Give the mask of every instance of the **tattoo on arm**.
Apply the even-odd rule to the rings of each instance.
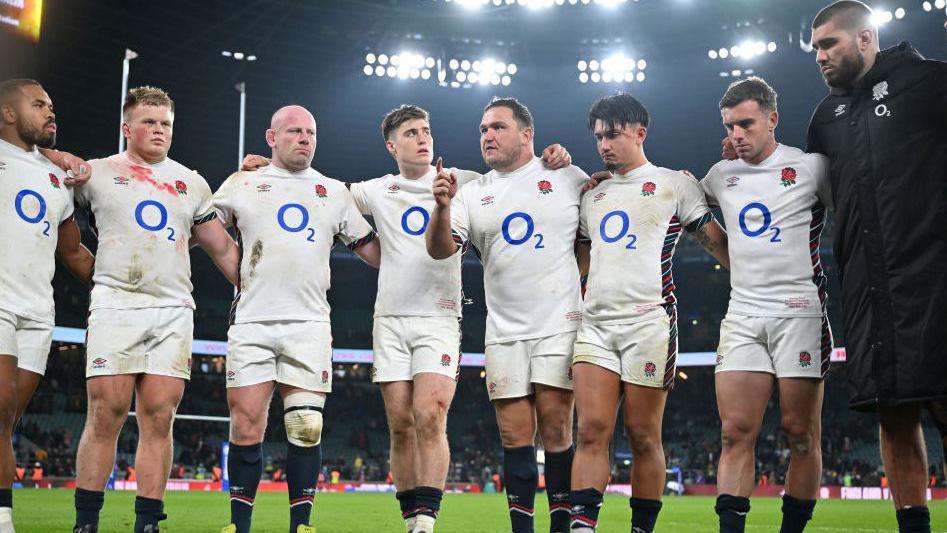
[[[699,243],[709,252],[715,251],[717,244],[715,240],[711,238],[707,231],[708,225],[704,225],[696,230],[692,235],[696,238]]]

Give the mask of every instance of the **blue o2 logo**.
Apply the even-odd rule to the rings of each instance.
[[[414,206],[406,209],[401,218],[401,226],[404,232],[409,235],[416,236],[422,235],[424,233],[429,222],[430,214],[423,208],[418,206]],[[411,224],[409,224],[409,217],[416,220],[418,216],[412,217],[410,216],[415,213],[419,213],[421,218],[421,223],[419,229],[411,229]]]
[[[277,213],[277,222],[282,229],[290,233],[298,233],[305,230],[307,233],[306,241],[310,242],[314,242],[314,228],[308,227],[309,221],[309,213],[304,205],[293,203],[289,203],[280,207]],[[297,224],[291,225],[287,222],[287,218],[294,220],[298,220]]]
[[[43,197],[35,191],[28,189],[24,189],[19,192],[16,197],[14,203],[14,207],[17,214],[24,221],[31,224],[36,224],[42,221],[45,226],[42,234],[49,237],[50,224],[48,221],[42,220],[45,216],[47,212],[47,205]],[[28,215],[24,209],[24,200],[29,197],[34,198],[38,206],[37,213],[32,216]]]
[[[167,229],[168,233],[167,241],[175,241],[175,233],[173,227],[167,227],[168,217],[169,217],[167,209],[162,203],[154,200],[144,200],[137,205],[135,211],[135,218],[138,225],[145,230],[152,232],[159,232]],[[157,223],[148,222],[155,220],[154,213],[157,213]]]
[[[625,248],[631,250],[636,250],[637,235],[629,232],[630,226],[630,220],[627,213],[621,210],[617,210],[607,213],[602,219],[599,227],[601,239],[606,243],[615,243],[627,237],[629,241]],[[614,218],[618,218],[620,222],[619,230],[613,234],[608,231],[609,221]]]
[[[529,214],[521,212],[513,212],[506,217],[503,222],[501,228],[504,239],[511,245],[521,245],[531,240],[534,236],[537,241],[533,249],[544,249],[543,240],[543,235],[540,233],[534,233],[535,227],[534,221]],[[525,231],[521,237],[515,238],[511,236],[511,224],[517,220],[522,220],[525,224]]]
[[[762,235],[768,231],[773,229],[770,241],[776,243],[781,242],[779,236],[781,229],[772,225],[772,215],[768,207],[764,204],[758,202],[754,202],[747,205],[740,211],[739,218],[739,223],[741,231],[748,237],[757,237]],[[754,229],[750,229],[747,224],[747,219],[748,215],[755,218],[757,210],[762,218],[762,224]]]

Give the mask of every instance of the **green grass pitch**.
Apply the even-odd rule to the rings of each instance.
[[[328,493],[318,495],[314,514],[319,533],[388,532],[397,533],[404,531],[394,494]],[[488,533],[510,532],[503,494],[449,494],[445,498],[437,525],[437,533],[483,532]],[[892,502],[886,501],[821,500],[816,508],[815,517],[806,531],[835,533],[866,531],[896,531]],[[18,533],[69,531],[73,524],[73,491],[60,489],[25,489],[14,491],[14,509],[15,525]],[[165,502],[169,519],[161,523],[161,531],[168,533],[187,532],[216,533],[229,522],[229,499],[225,493],[173,492],[167,494]],[[711,497],[666,497],[656,531],[690,533],[718,531]],[[279,493],[260,493],[255,506],[253,524],[255,533],[283,533],[288,531],[288,510],[287,495]],[[132,530],[134,494],[129,492],[108,492],[99,531],[103,533],[126,533]],[[748,531],[778,531],[780,519],[780,500],[776,498],[754,498],[748,520]],[[630,512],[626,498],[608,495],[601,513],[599,532],[629,532]],[[947,501],[931,502],[934,531],[947,531]],[[537,498],[536,532],[548,531],[548,516],[545,495],[539,494]]]

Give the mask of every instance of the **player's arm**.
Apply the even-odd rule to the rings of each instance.
[[[586,239],[578,239],[575,245],[576,257],[580,275],[580,286],[583,299],[585,295],[587,280],[590,268],[590,258],[591,242]]]
[[[63,180],[66,185],[81,185],[90,179],[92,174],[91,165],[84,160],[70,153],[53,149],[39,148],[40,153],[54,164],[67,172],[67,177]]]
[[[363,242],[358,246],[352,250],[367,264],[377,269],[380,267],[380,242],[378,236],[374,234],[371,234],[372,238],[366,242]]]
[[[425,240],[428,253],[433,259],[444,259],[456,253],[461,247],[454,239],[451,232],[451,203],[458,190],[456,174],[445,171],[443,167],[442,159],[438,157],[437,166],[437,175],[434,180],[432,189],[436,202],[425,235]]]
[[[56,253],[57,258],[71,273],[77,279],[84,284],[90,285],[95,259],[93,255],[81,242],[81,235],[78,225],[73,217],[69,217],[66,221],[60,224],[58,230],[58,237]]]
[[[215,217],[209,221],[195,225],[192,230],[192,241],[205,250],[218,268],[232,284],[237,285],[240,257],[239,247],[228,233],[219,219]]]
[[[708,214],[710,220],[690,232],[693,237],[697,240],[706,251],[710,254],[725,268],[729,271],[730,267],[728,249],[728,237],[726,231],[713,216],[709,211]]]

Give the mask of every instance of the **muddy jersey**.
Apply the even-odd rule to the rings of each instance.
[[[90,223],[98,238],[90,308],[142,308],[180,306],[196,308],[191,293],[189,242],[193,226],[213,220],[212,195],[207,183],[199,174],[170,159],[155,164],[135,163],[123,153],[91,161],[94,176],[85,184],[75,189],[77,203],[91,209]]]
[[[824,312],[827,280],[823,272],[819,253],[820,239],[826,216],[826,205],[832,204],[826,158],[818,154],[807,154],[796,148],[780,144],[766,160],[754,165],[741,160],[721,161],[712,168],[701,183],[711,204],[720,206],[728,232],[731,288],[730,312],[746,316],[821,316]]]
[[[574,249],[578,225],[581,188],[588,178],[584,172],[573,166],[557,170],[546,170],[538,157],[509,174],[493,171],[459,189],[452,203],[451,220],[455,241],[472,245],[480,256],[484,266],[484,286],[488,313],[485,340],[487,344],[542,337],[577,330],[582,314],[578,269]]]
[[[427,253],[424,234],[435,204],[432,187],[437,172],[432,166],[427,174],[417,179],[409,179],[399,175],[389,175],[363,182],[351,183],[351,192],[361,212],[372,217],[381,240],[381,259],[374,316],[461,316],[461,254],[455,254],[445,260],[434,260]],[[480,173],[449,168],[457,176],[459,186],[480,178]]]
[[[0,239],[5,249],[0,256],[0,309],[38,322],[53,324],[55,316],[53,293],[51,282],[55,271],[55,258],[59,225],[73,217],[73,192],[62,183],[67,174],[41,155],[37,149],[28,151],[0,139]]]
[[[591,257],[589,274],[586,287],[584,319],[601,324],[627,324],[667,315],[662,306],[675,303],[672,261],[674,250],[682,229],[694,232],[713,218],[697,180],[682,173],[648,163],[623,175],[617,174],[586,193],[582,198],[581,209],[580,236],[591,240]]]
[[[330,252],[337,239],[353,249],[374,237],[373,231],[360,212],[344,183],[325,176],[310,168],[295,173],[271,165],[252,172],[238,172],[230,176],[214,194],[214,205],[223,223],[236,227],[241,254],[238,286],[231,313],[231,323],[298,320],[328,322],[330,311],[326,293],[330,286]]]

